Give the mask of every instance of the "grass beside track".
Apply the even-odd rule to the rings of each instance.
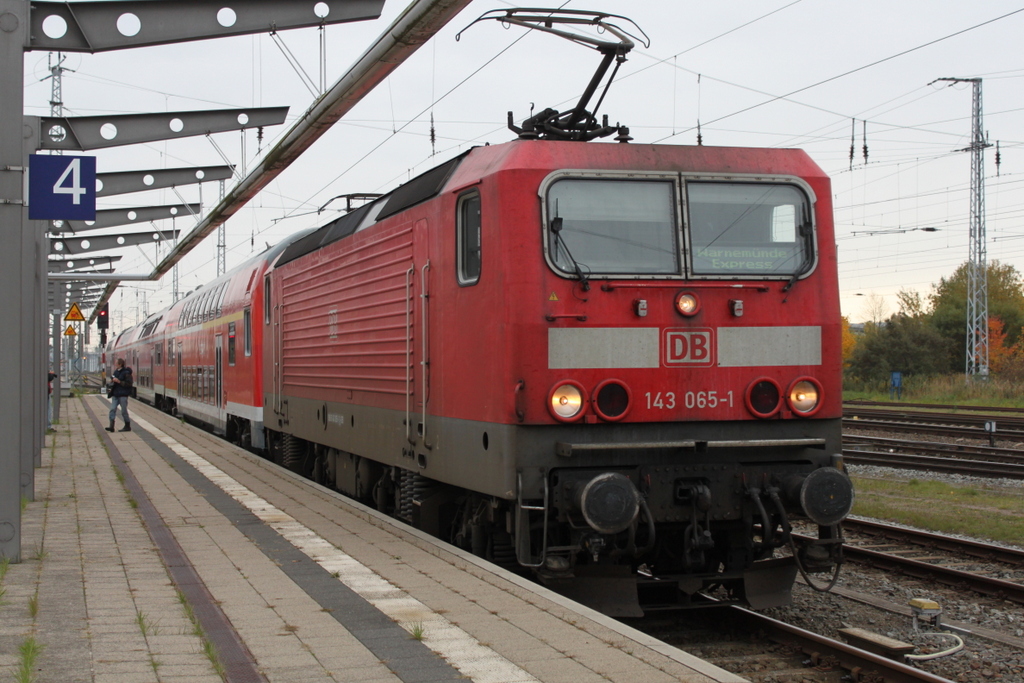
[[[883,479],[852,476],[857,497],[852,514],[911,525],[930,531],[958,534],[995,541],[1020,545],[1024,539],[1024,498],[1019,489],[990,486],[955,485],[939,481],[895,478]]]
[[[1024,408],[1024,381],[999,378],[991,378],[987,381],[966,381],[963,374],[934,377],[905,377],[901,400],[916,403],[931,403],[943,405],[963,405]],[[856,400],[889,401],[898,399],[892,398],[887,381],[873,383],[869,386],[863,383],[844,382],[843,400],[847,401]]]

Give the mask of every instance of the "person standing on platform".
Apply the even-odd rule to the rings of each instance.
[[[109,427],[105,428],[108,432],[115,432],[115,421],[117,406],[121,405],[121,411],[124,422],[124,428],[118,431],[125,432],[131,432],[131,425],[128,410],[128,398],[131,394],[133,379],[131,368],[127,367],[124,358],[119,358],[116,362],[116,368],[113,373],[109,393],[111,400],[111,407],[109,417]]]
[[[58,376],[51,369],[48,373],[48,389],[47,412],[47,432],[51,432],[54,431],[52,427],[52,414],[53,410],[52,387],[52,382]]]

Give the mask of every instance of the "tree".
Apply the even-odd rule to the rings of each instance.
[[[952,345],[949,371],[962,372],[965,366],[966,347],[968,263],[963,263],[948,279],[942,277],[929,296],[931,325]],[[988,312],[990,317],[998,318],[1004,325],[1007,332],[1006,344],[1015,345],[1021,339],[1021,330],[1024,325],[1024,287],[1021,275],[1013,265],[992,261],[987,267],[988,293]]]
[[[841,352],[844,368],[848,368],[854,350],[857,344],[857,338],[850,329],[850,323],[848,317],[843,316],[841,326],[842,333],[841,342]]]
[[[869,322],[879,324],[885,319],[888,308],[884,298],[875,292],[871,292],[866,298],[864,305],[864,311]]]
[[[919,292],[913,290],[901,289],[897,294],[897,299],[899,307],[899,313],[904,316],[912,318],[920,318],[925,315],[925,305]]]
[[[887,381],[893,371],[899,371],[905,376],[941,374],[946,371],[949,365],[950,344],[922,317],[916,318],[896,313],[881,325],[866,326],[864,335],[857,343],[850,360],[850,374],[864,380]]]
[[[991,370],[995,373],[1001,373],[1007,370],[1012,360],[1013,353],[1012,348],[1006,343],[1007,335],[1003,322],[997,318],[991,316],[988,321],[989,343],[989,363]]]

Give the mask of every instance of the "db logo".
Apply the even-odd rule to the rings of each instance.
[[[664,351],[663,356],[665,365],[711,366],[714,362],[713,329],[666,329],[664,339]]]

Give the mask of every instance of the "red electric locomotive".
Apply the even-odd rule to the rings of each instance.
[[[699,604],[698,596],[717,587],[722,598],[761,607],[786,603],[796,573],[836,571],[841,559],[840,524],[852,507],[853,491],[841,461],[841,331],[829,180],[803,151],[582,142],[612,132],[628,142],[628,130],[597,125],[582,104],[567,115],[545,110],[525,123],[518,141],[473,149],[321,228],[295,236],[117,338],[115,355],[132,354],[152,379],[152,401],[202,422],[287,466],[507,567],[529,569],[547,582],[614,615],[638,615],[640,602]],[[819,539],[800,547],[789,534],[794,515],[819,526]]]

